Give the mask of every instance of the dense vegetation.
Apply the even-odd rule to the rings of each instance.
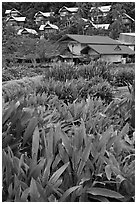
[[[3,25],[2,36],[3,61],[2,72],[2,177],[3,181],[2,192],[2,200],[6,202],[95,202],[99,201],[104,202],[131,202],[135,201],[135,87],[134,83],[135,75],[134,64],[118,65],[110,64],[100,61],[93,62],[87,65],[72,65],[64,63],[60,64],[59,63],[45,64],[44,57],[54,54],[58,49],[57,44],[53,44],[53,40],[55,41],[65,33],[77,33],[77,29],[81,32],[76,20],[76,23],[72,30],[67,30],[60,32],[58,36],[52,36],[50,41],[43,41],[33,38],[17,38],[14,28]],[[134,2],[121,3],[120,7],[114,2],[91,3],[59,2],[3,2],[3,16],[6,9],[16,8],[25,16],[29,19],[27,22],[28,27],[35,28],[33,17],[38,10],[45,11],[54,10],[56,15],[60,7],[64,5],[69,7],[74,6],[78,6],[82,12],[78,13],[83,17],[88,17],[88,10],[92,6],[113,4],[113,10],[107,20],[112,20],[112,15],[116,16],[125,10],[130,16],[134,18]],[[16,58],[23,58],[24,56],[31,60],[31,63],[17,63]],[[125,28],[119,26],[121,22],[119,17],[117,27],[120,30],[115,29],[113,37],[117,37],[117,34]],[[41,63],[37,64],[35,60],[37,57],[41,59]],[[58,18],[52,20],[57,23]]]
[[[3,201],[26,202],[30,201],[33,202],[50,202],[65,201],[72,202],[119,201],[129,202],[134,201],[135,191],[135,166],[134,109],[134,73],[130,79],[125,77],[129,86],[129,93],[124,96],[116,95],[113,90],[114,86],[110,79],[118,69],[116,67],[112,69],[105,63],[99,61],[94,64],[84,66],[74,67],[63,64],[60,66],[57,65],[51,68],[45,70],[42,76],[31,78],[25,78],[18,80],[3,82],[3,109],[2,130],[3,164],[2,168],[3,172]],[[120,68],[120,73],[124,73],[123,68]]]

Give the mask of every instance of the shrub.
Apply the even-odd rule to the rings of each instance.
[[[113,83],[115,86],[127,86],[127,84],[131,84],[132,85],[135,78],[135,72],[132,70],[127,70],[121,69],[123,70],[118,71],[114,74],[114,78]]]

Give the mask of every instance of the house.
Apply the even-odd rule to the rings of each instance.
[[[26,19],[26,17],[18,17],[10,16],[6,21],[6,25],[10,26],[8,25],[13,26],[17,29],[20,27],[23,27],[25,23]]]
[[[127,14],[125,13],[123,13],[122,17],[122,21],[123,23],[131,33],[132,30],[132,24],[135,23],[135,20]]]
[[[55,33],[53,34],[57,33],[58,29],[59,30],[58,26],[57,26],[53,24],[52,24],[48,21],[45,25],[41,25],[39,29],[40,31],[41,38],[44,37],[48,37],[51,33]]]
[[[18,29],[17,35],[27,36],[31,36],[38,35],[38,34],[34,29],[24,28],[19,30]]]
[[[83,50],[81,52],[82,54],[87,55],[92,59],[97,59],[99,58],[105,61],[110,62],[122,62],[123,59],[129,58],[133,56],[135,54],[133,50],[132,50],[126,46],[122,45],[88,45],[87,47],[83,48]]]
[[[97,29],[103,29],[108,30],[109,26],[111,25],[109,24],[96,24],[92,23],[93,27]]]
[[[6,10],[5,12],[6,18],[9,18],[11,16],[17,17],[21,17],[22,15],[19,11],[14,8],[10,9],[12,10]]]
[[[78,11],[78,7],[73,7],[69,8],[65,6],[63,6],[63,7],[59,9],[59,11],[60,17],[71,16],[77,13]]]
[[[126,45],[127,46],[134,51],[135,51],[135,33],[120,33],[118,41],[122,44]]]
[[[105,17],[106,17],[109,12],[111,8],[111,5],[106,6],[94,7],[91,7],[90,11],[91,15],[91,20],[94,22],[98,22],[104,18]]]
[[[121,44],[121,43],[108,37],[109,36],[102,36],[94,35],[96,36],[80,35],[76,35],[68,34],[64,36],[60,39],[59,40],[60,43],[67,43],[67,44],[69,48],[72,53],[77,55],[81,55],[81,50],[86,47],[86,46],[90,44],[101,45],[116,45]]]
[[[50,17],[53,17],[54,13],[55,12],[44,12],[38,11],[34,16],[34,20],[36,23],[36,24],[40,26],[40,25],[44,25],[46,22],[50,20]]]
[[[68,34],[64,36],[58,41],[61,44],[66,44],[68,47],[70,52],[74,55],[79,56],[83,55],[84,58],[86,56],[92,58],[90,59],[97,58],[101,58],[107,61],[116,62],[118,62],[123,59],[122,58],[130,55],[134,55],[134,51],[133,51],[129,48],[127,46],[121,45],[121,43],[108,37],[109,36],[100,36],[96,35],[94,36],[78,35],[74,35]]]

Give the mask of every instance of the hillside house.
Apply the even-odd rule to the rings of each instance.
[[[100,58],[100,57],[107,61],[116,62],[120,62],[118,61],[122,60],[122,57],[126,57],[127,55],[131,55],[135,52],[125,46],[121,46],[121,43],[108,37],[109,36],[96,36],[98,35],[93,36],[79,35],[74,35],[68,34],[64,36],[58,41],[61,44],[66,44],[73,55],[76,55],[81,57],[81,54],[85,54],[83,56],[84,58],[86,54],[87,58],[88,57],[90,56],[91,60],[93,58]],[[95,47],[92,49],[91,45]],[[100,47],[100,51],[99,49]],[[110,55],[109,53],[110,51]]]
[[[64,5],[61,9],[60,7],[59,14],[61,18],[62,18],[66,16],[72,16],[78,12],[78,7],[73,7],[69,8],[65,6]]]
[[[78,35],[68,34],[64,36],[58,41],[61,43],[67,43],[67,44],[69,48],[72,53],[77,55],[81,55],[81,50],[87,46],[87,45],[91,44],[106,45],[116,45],[120,44],[120,42],[116,42],[118,41],[112,39],[107,36],[99,36],[95,35],[97,36],[80,35]]]
[[[96,24],[92,23],[93,27],[97,29],[103,29],[108,30],[109,26],[111,25],[109,24]]]
[[[19,11],[14,8],[13,8],[9,10],[6,10],[5,12],[6,18],[9,18],[11,16],[17,17],[21,17],[22,15]]]
[[[18,29],[17,35],[19,35],[27,37],[28,35],[28,37],[33,36],[39,35],[38,34],[34,29],[24,28],[19,30]]]
[[[88,46],[84,48],[81,52],[83,54],[91,58],[92,59],[97,59],[99,58],[105,61],[110,62],[120,62],[124,61],[125,63],[126,58],[133,58],[131,57],[135,54],[133,50],[132,50],[126,46],[122,45],[88,45]]]
[[[118,41],[122,44],[126,45],[127,46],[134,51],[135,51],[135,33],[120,33]]]
[[[135,23],[135,20],[128,15],[129,14],[123,13],[122,20],[123,24],[126,26],[130,33],[132,30],[132,24]]]
[[[9,26],[14,26],[16,30],[17,29],[23,27],[24,27],[25,21],[26,21],[26,17],[18,17],[11,16],[6,20],[6,24],[7,26],[11,25]]]
[[[54,12],[42,12],[40,11],[36,13],[34,17],[34,20],[38,26],[43,25],[48,21],[49,21],[51,16],[52,18],[54,14]]]
[[[48,37],[51,33],[55,33],[53,34],[57,33],[58,29],[59,30],[58,26],[55,25],[50,23],[51,22],[47,22],[45,25],[41,25],[39,29],[40,31],[41,38]]]
[[[111,5],[106,6],[94,7],[91,7],[90,11],[91,15],[91,20],[94,22],[98,22],[103,21],[101,20],[105,18],[103,17],[106,17],[109,12],[111,8]]]

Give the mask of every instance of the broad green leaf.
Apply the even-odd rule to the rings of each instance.
[[[28,202],[28,200],[27,199],[30,192],[30,188],[25,189],[22,193],[21,198],[21,202]]]
[[[105,172],[108,180],[112,179],[111,178],[111,175],[112,171],[111,170],[111,166],[110,165],[106,165],[105,168]]]
[[[60,156],[61,155],[57,154],[54,161],[53,160],[52,168],[54,171],[54,167],[55,169],[61,160]]]
[[[98,195],[91,195],[90,193],[90,198],[95,199],[93,200],[97,200],[101,202],[110,202],[108,199],[102,196]]]
[[[24,127],[28,122],[32,116],[33,110],[29,108],[25,108],[24,110],[23,108],[23,113],[21,119],[21,125]]]
[[[62,144],[60,144],[58,145],[59,149],[59,153],[61,160],[65,163],[69,162],[69,157],[66,150],[65,149]]]
[[[124,198],[121,194],[115,191],[114,191],[104,188],[92,187],[94,188],[92,188],[88,190],[87,189],[87,193],[94,195],[100,195],[101,196],[114,198],[119,199]]]
[[[88,160],[91,149],[91,145],[93,144],[89,143],[85,148],[82,155],[81,159],[78,169],[77,173],[79,177],[80,176],[85,165],[87,160]]]
[[[60,199],[59,202],[65,202],[67,197],[73,192],[77,190],[77,189],[81,187],[82,186],[75,186],[73,187],[72,187],[65,191],[65,192]]]
[[[86,147],[88,145],[88,141],[86,133],[86,129],[85,124],[83,119],[81,119],[81,127],[80,125],[81,129],[81,134],[82,134]]]
[[[116,135],[115,135],[109,139],[107,144],[106,149],[107,149],[111,148],[114,143],[116,139]]]
[[[35,153],[36,157],[37,160],[37,156],[39,147],[39,138],[40,140],[39,134],[39,130],[38,126],[36,126],[34,132],[33,131],[32,145],[32,159]]]
[[[62,140],[63,145],[64,145],[67,152],[70,157],[72,153],[72,149],[71,142],[67,135],[63,132],[62,131],[60,126],[58,125],[56,128],[57,133]]]
[[[54,184],[54,188],[59,188],[59,187],[62,183],[63,179],[58,179],[56,183]]]
[[[40,196],[43,200],[43,202],[48,202],[48,198],[47,194],[41,184],[36,181],[36,185],[38,190],[38,192],[40,195]]]
[[[53,127],[51,127],[49,133],[47,135],[48,148],[47,151],[48,155],[46,156],[51,157],[54,155],[53,149],[54,141],[54,132]]]
[[[38,164],[33,168],[30,169],[29,177],[30,176],[31,177],[32,176],[36,181],[37,177],[39,177],[41,175],[41,171],[45,163],[45,159],[43,158],[40,159],[42,160],[38,163],[40,164]]]
[[[126,124],[122,129],[118,135],[122,138],[128,133],[129,129],[129,123],[126,123]]]
[[[114,132],[112,124],[102,135],[102,136],[98,145],[98,150],[99,152],[101,148],[105,145],[107,145],[108,141],[110,138],[113,132]]]
[[[27,127],[23,136],[23,145],[25,145],[28,140],[31,139],[32,136],[36,126],[37,126],[37,118],[35,117],[33,117],[30,121]]]
[[[51,172],[50,171],[53,160],[52,156],[50,159],[49,157],[44,171],[42,179],[43,183],[43,186],[45,186],[48,181],[49,177]]]
[[[16,110],[19,105],[18,101],[17,103],[13,103],[9,105],[9,106],[5,111],[4,109],[4,113],[2,117],[2,124],[3,124],[9,119],[13,112],[14,111]]]
[[[113,164],[116,168],[120,169],[120,167],[118,166],[120,166],[114,155],[111,153],[109,153],[109,159],[112,165]]]
[[[69,162],[65,164],[54,173],[51,177],[49,181],[49,183],[54,184],[55,184],[63,172],[65,171],[69,164]]]
[[[40,194],[39,194],[35,180],[33,178],[31,179],[30,190],[31,202],[39,201],[38,200],[38,199],[40,196]]]

